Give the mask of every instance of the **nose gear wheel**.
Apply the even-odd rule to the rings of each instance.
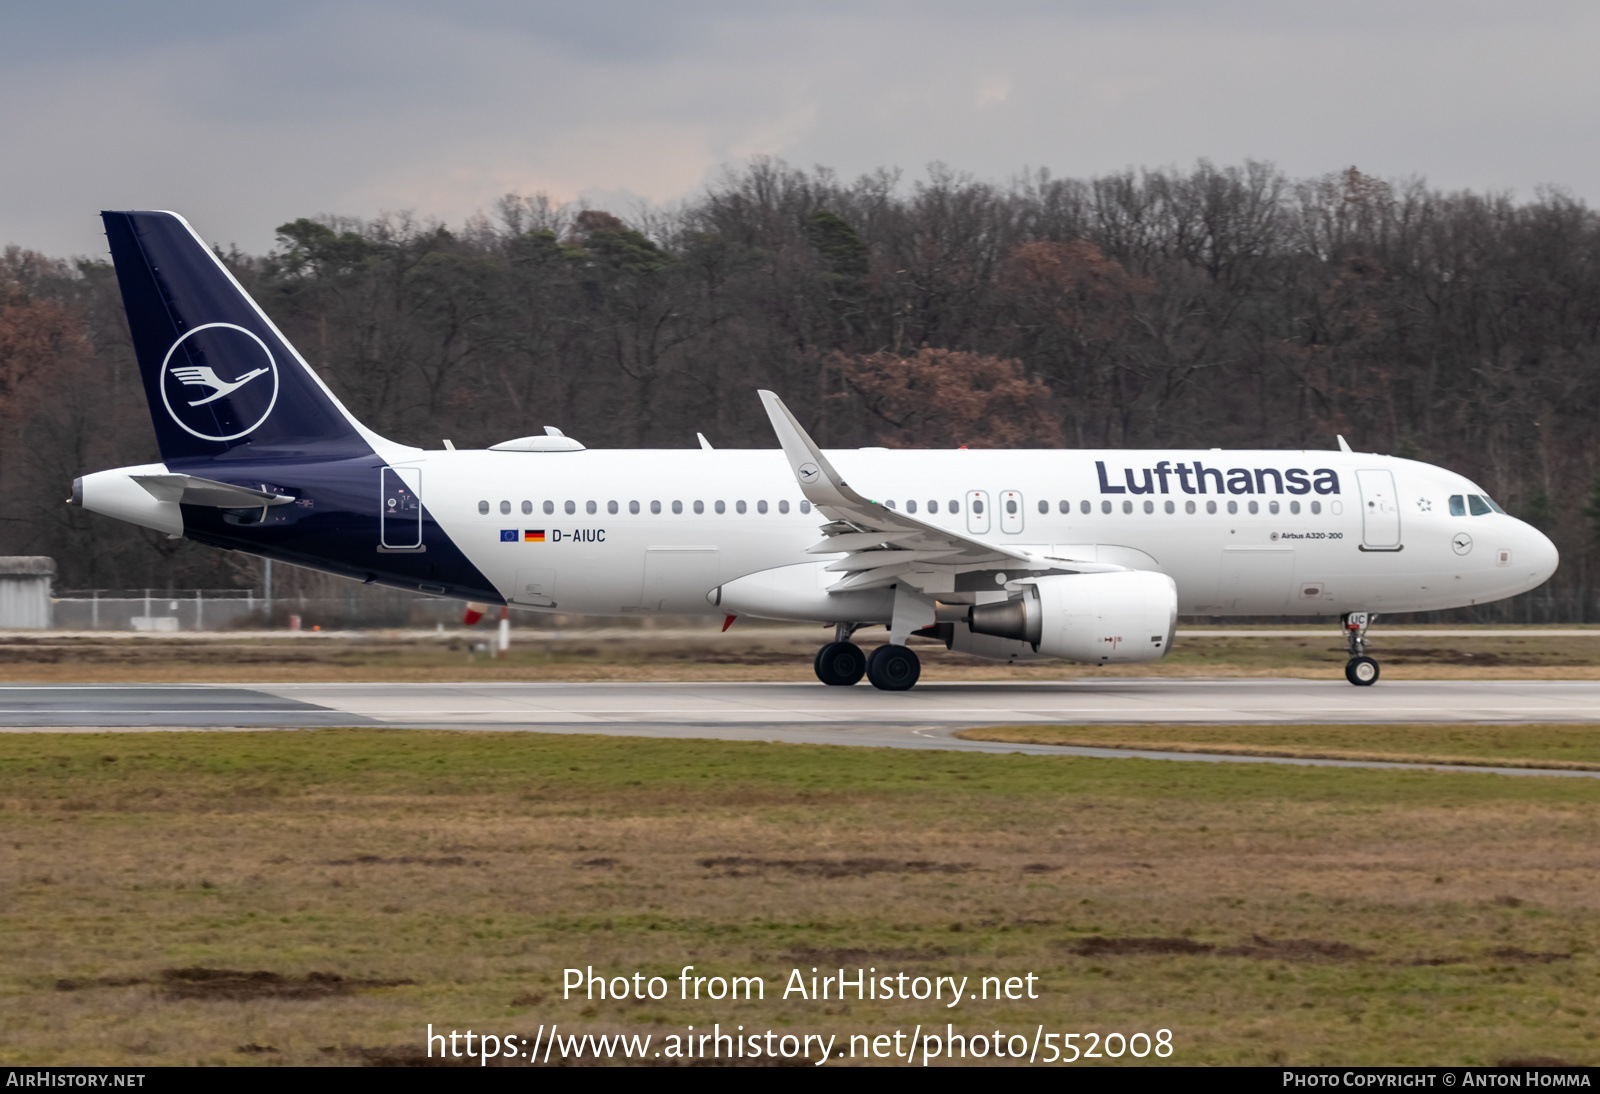
[[[1380,672],[1378,662],[1371,657],[1361,656],[1350,659],[1345,668],[1345,675],[1350,683],[1357,686],[1370,686],[1378,680]]]

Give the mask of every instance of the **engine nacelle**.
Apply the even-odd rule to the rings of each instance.
[[[1163,657],[1171,645],[1177,614],[1176,585],[1170,576],[1149,570],[1094,574],[1057,575],[1021,580],[1021,595],[999,603],[972,606],[966,620],[972,633],[1027,642],[1042,656],[1099,664],[1150,661]]]

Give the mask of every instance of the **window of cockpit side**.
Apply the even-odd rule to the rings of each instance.
[[[1488,504],[1485,498],[1475,494],[1467,496],[1470,515],[1475,516],[1488,515],[1493,511]]]
[[[1449,515],[1461,517],[1466,515],[1465,500],[1463,495],[1451,495],[1448,500]]]

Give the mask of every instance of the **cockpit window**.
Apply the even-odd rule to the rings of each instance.
[[[1487,515],[1492,511],[1485,498],[1479,495],[1468,495],[1467,498],[1469,505],[1471,516]]]
[[[1459,517],[1466,515],[1465,500],[1463,495],[1453,495],[1449,497],[1448,504],[1450,515]]]
[[[1505,515],[1505,511],[1491,498],[1485,495],[1482,500],[1497,514]]]

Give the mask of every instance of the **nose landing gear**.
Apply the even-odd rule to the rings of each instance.
[[[1346,679],[1352,684],[1358,686],[1370,686],[1378,680],[1380,674],[1379,663],[1365,653],[1367,628],[1376,618],[1376,613],[1352,612],[1343,617],[1347,646],[1351,656],[1345,668]]]

